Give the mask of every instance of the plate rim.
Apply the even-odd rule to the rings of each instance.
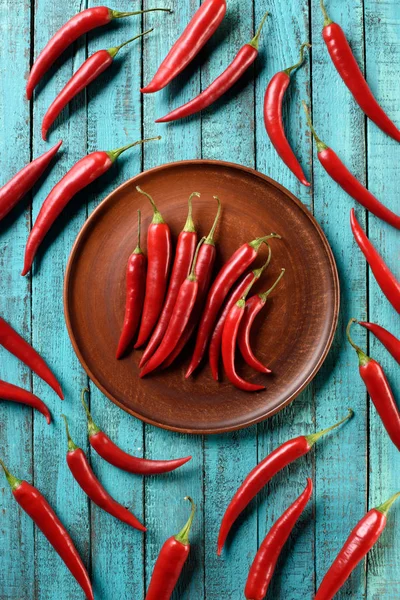
[[[89,378],[108,399],[121,409],[145,423],[166,430],[183,434],[200,435],[216,435],[245,429],[272,417],[294,401],[312,381],[322,366],[331,348],[338,324],[340,305],[340,282],[336,263],[332,249],[322,228],[309,209],[290,191],[284,186],[270,177],[250,167],[227,161],[211,159],[191,159],[171,162],[156,166],[141,172],[122,183],[110,192],[99,204],[86,219],[74,241],[67,263],[64,279],[63,294],[64,316],[69,337],[78,360]],[[260,417],[250,419],[238,425],[213,429],[197,429],[177,427],[158,422],[124,406],[120,401],[107,391],[90,370],[84,359],[74,336],[70,316],[68,293],[74,259],[82,239],[86,235],[86,231],[113,196],[142,176],[177,167],[194,164],[203,165],[215,165],[239,170],[261,179],[280,190],[294,202],[311,222],[318,234],[325,248],[329,261],[333,278],[334,302],[332,324],[325,347],[314,368],[302,385],[280,404]]]

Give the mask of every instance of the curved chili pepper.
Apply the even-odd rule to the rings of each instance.
[[[0,381],[0,399],[24,404],[36,409],[45,416],[48,424],[51,424],[51,416],[48,408],[44,402],[35,395],[30,392],[19,387],[1,380]]]
[[[180,233],[178,237],[175,253],[175,257],[165,302],[156,327],[153,332],[139,364],[139,368],[143,367],[155,352],[162,341],[172,315],[179,291],[181,285],[184,281],[187,275],[191,265],[196,246],[197,235],[192,216],[192,200],[193,196],[201,197],[198,192],[193,192],[190,196],[188,202],[189,206],[187,219],[183,229]]]
[[[306,487],[302,493],[280,517],[274,524],[263,541],[258,551],[250,568],[244,594],[247,600],[263,600],[266,595],[278,561],[280,554],[294,527],[304,510],[312,494],[313,488],[312,480],[308,477]]]
[[[353,411],[349,408],[349,414],[343,419],[334,425],[319,432],[309,435],[296,437],[286,442],[277,448],[259,463],[247,476],[236,492],[224,514],[219,532],[217,554],[220,555],[230,530],[235,521],[251,501],[272,478],[285,467],[299,458],[307,454],[318,439],[339,426],[353,416]]]
[[[358,321],[359,324],[367,329],[372,332],[375,336],[386,348],[392,355],[400,365],[400,340],[387,330],[381,326],[377,324],[366,322],[362,322]]]
[[[48,131],[60,113],[71,100],[104,72],[112,64],[115,57],[121,48],[133,41],[144,36],[154,30],[150,29],[128,40],[116,47],[98,51],[88,58],[73,75],[52,103],[44,116],[42,124],[42,139],[46,140]]]
[[[13,495],[17,502],[33,521],[47,539],[63,561],[84,592],[87,600],[94,600],[94,597],[90,580],[81,558],[70,536],[50,505],[38,490],[27,482],[18,479],[10,473],[1,459],[0,462],[12,491]]]
[[[400,450],[400,411],[397,405],[392,391],[382,366],[375,360],[365,354],[360,347],[355,344],[350,335],[351,324],[357,321],[353,317],[349,322],[346,331],[347,337],[349,342],[356,351],[359,359],[359,369],[360,375],[366,386],[368,393],[372,400],[385,428],[396,447]]]
[[[391,497],[390,499],[379,506],[370,510],[358,523],[349,536],[332,565],[324,577],[316,594],[315,600],[331,600],[347,580],[351,573],[372,548],[379,538],[386,526],[387,520],[387,515],[391,506],[394,502],[400,496],[400,492]]]
[[[264,16],[261,22],[256,34],[253,39],[242,47],[228,67],[204,90],[199,95],[182,106],[172,111],[165,116],[156,120],[155,123],[174,121],[194,114],[204,109],[212,104],[230,89],[243,75],[254,62],[258,55],[259,40],[262,27],[268,15],[268,11]]]
[[[270,294],[275,288],[285,273],[285,269],[281,269],[281,272],[274,284],[265,292],[253,296],[246,301],[244,316],[240,325],[238,336],[238,346],[245,362],[255,370],[267,374],[272,372],[256,358],[251,348],[250,337],[251,328],[256,316],[265,305]]]
[[[195,270],[199,249],[206,238],[202,238],[197,247],[189,274],[183,282],[180,287],[167,329],[159,347],[140,372],[140,377],[143,377],[154,370],[164,362],[175,348],[179,341],[188,323],[194,307],[198,289],[198,282],[196,277]]]
[[[152,80],[148,85],[141,89],[141,93],[152,93],[161,90],[166,86],[191,62],[217,29],[221,23],[226,13],[226,0],[205,0],[195,14],[187,26],[182,34],[172,47],[158,69]]]
[[[30,100],[34,89],[59,56],[77,39],[93,29],[107,24],[116,19],[142,14],[147,12],[158,11],[171,12],[170,9],[159,8],[129,12],[121,12],[110,9],[104,6],[99,6],[84,10],[75,15],[64,24],[54,35],[41,52],[32,66],[26,87],[26,93],[28,100]]]
[[[143,306],[146,280],[146,268],[147,260],[140,246],[141,226],[141,213],[138,209],[138,235],[137,246],[129,258],[126,273],[126,302],[123,328],[120,337],[116,354],[117,359],[121,358],[132,341],[138,327]]]
[[[280,238],[279,234],[271,233],[270,235],[258,238],[249,243],[243,244],[231,257],[220,270],[209,292],[201,319],[196,341],[194,352],[189,367],[185,376],[188,378],[200,363],[205,351],[220,309],[231,287],[256,258],[259,249],[261,245],[271,238]]]
[[[109,495],[95,475],[83,450],[74,444],[70,436],[67,419],[65,415],[61,415],[65,422],[66,430],[68,441],[67,463],[74,478],[87,496],[98,506],[103,510],[119,520],[140,531],[145,532],[146,529],[133,514]]]
[[[151,196],[136,186],[137,191],[146,196],[150,201],[153,208],[153,219],[148,229],[147,240],[148,266],[144,305],[140,327],[137,340],[133,348],[138,348],[146,342],[153,330],[161,312],[166,291],[172,256],[171,234],[169,226],[166,224],[161,214],[158,210]]]
[[[189,535],[193,520],[196,507],[192,499],[188,496],[184,499],[190,501],[192,508],[190,516],[188,521],[178,535],[170,537],[164,544],[156,561],[148,590],[146,595],[145,600],[170,600],[172,594],[177,583],[182,570],[190,551]]]
[[[275,74],[270,81],[265,92],[264,103],[264,122],[267,133],[275,149],[282,160],[302,184],[306,186],[311,186],[305,176],[301,166],[292,149],[286,136],[282,116],[282,107],[286,91],[290,83],[291,77],[291,73],[302,65],[304,60],[304,48],[312,46],[308,43],[303,43],[300,48],[300,59],[296,64],[286,69]]]
[[[170,472],[175,470],[191,460],[191,456],[179,459],[169,460],[152,460],[135,457],[125,452],[110,439],[94,422],[88,407],[84,399],[84,393],[90,391],[87,389],[83,389],[81,396],[82,403],[87,415],[88,423],[88,431],[89,441],[92,447],[102,458],[114,466],[125,471],[141,475],[155,475]]]
[[[400,131],[386,114],[373,95],[359,67],[344,33],[342,28],[330,19],[325,8],[323,0],[319,0],[324,18],[323,37],[332,61],[342,79],[352,94],[355,100],[365,114],[384,132],[399,142],[400,140]]]
[[[119,156],[128,149],[139,144],[142,144],[148,141],[159,140],[160,136],[138,141],[112,151],[99,151],[91,153],[79,160],[64,176],[54,187],[45,200],[29,235],[25,251],[24,264],[22,276],[26,275],[31,269],[37,251],[47,233],[57,218],[73,196],[110,169]]]
[[[351,227],[355,240],[365,257],[379,286],[389,301],[399,314],[400,312],[400,283],[365,234],[356,218],[354,209],[351,209]]]
[[[210,231],[200,248],[196,265],[195,272],[198,283],[198,290],[194,306],[188,323],[177,345],[163,364],[162,368],[164,369],[171,365],[183,349],[191,337],[200,319],[204,303],[209,287],[213,270],[216,254],[215,243],[214,238],[215,230],[219,220],[221,209],[220,201],[218,197],[214,196],[218,203],[218,210],[214,222]]]
[[[13,178],[0,188],[0,221],[4,218],[18,203],[31,189],[44,172],[62,144],[60,140],[56,145],[21,169]]]
[[[234,289],[232,290],[214,329],[211,339],[209,349],[209,363],[214,380],[218,381],[218,370],[220,355],[223,329],[226,318],[234,304],[240,299],[250,284],[259,279],[266,268],[269,265],[272,254],[270,246],[268,245],[269,254],[267,260],[262,267],[256,269],[244,276]]]
[[[0,317],[0,345],[1,345],[25,364],[54,390],[63,401],[64,397],[61,387],[56,378],[43,359],[2,317]]]
[[[335,152],[320,140],[313,126],[308,109],[303,100],[303,107],[306,114],[308,124],[316,143],[318,159],[330,177],[349,195],[364,207],[379,218],[400,230],[400,216],[392,211],[384,205],[366,188],[361,184],[342,162]]]

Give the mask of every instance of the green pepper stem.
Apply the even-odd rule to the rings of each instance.
[[[70,435],[68,423],[67,418],[64,414],[61,414],[61,417],[64,419],[66,431],[68,442],[68,450],[69,452],[78,449],[78,446],[76,446],[72,439]]]
[[[137,245],[133,252],[133,254],[143,254],[143,252],[141,248],[141,213],[140,209],[137,210],[138,216],[138,228],[137,241]]]
[[[237,306],[241,308],[243,308],[245,307],[246,299],[250,291],[257,279],[255,277],[249,284],[241,297],[236,303]]]
[[[153,210],[153,216],[152,223],[155,224],[160,224],[164,223],[164,220],[161,214],[158,210],[156,205],[151,195],[144,191],[138,186],[136,186],[136,190],[140,193],[146,196],[149,200],[152,206]]]
[[[250,40],[249,45],[258,50],[259,44],[260,35],[264,24],[269,14],[268,10],[264,15],[262,19],[255,35],[251,41]]]
[[[2,460],[0,458],[0,464],[6,476],[8,482],[12,490],[14,490],[18,488],[22,483],[22,481],[11,474],[7,468]]]
[[[167,8],[153,8],[149,9],[131,12],[122,12],[114,10],[110,10],[110,18],[113,19],[126,18],[124,17],[134,16],[150,12],[159,11],[171,13],[173,12],[171,9]]]
[[[272,255],[272,251],[270,246],[266,241],[266,245],[268,246],[268,256],[266,262],[260,268],[256,269],[253,270],[253,275],[255,279],[259,279],[265,270],[269,265],[271,260]]]
[[[176,540],[184,545],[189,545],[189,534],[191,529],[196,507],[191,497],[187,496],[183,499],[190,501],[191,505],[191,513],[187,522],[183,528],[175,537]]]
[[[352,324],[357,321],[356,320],[355,318],[351,318],[348,323],[347,327],[346,328],[346,335],[348,340],[352,347],[356,350],[359,360],[359,364],[360,366],[364,366],[371,360],[369,356],[357,345],[355,344],[350,335],[350,331]]]
[[[280,235],[275,233],[274,233],[269,234],[269,235],[257,238],[249,243],[248,245],[254,249],[257,252],[262,244],[267,242],[266,241],[269,239],[273,238],[282,239]]]
[[[152,28],[135,36],[124,42],[118,46],[110,48],[107,51],[113,60],[121,48],[134,41],[150,33],[155,29],[153,28]]]
[[[285,273],[285,268],[281,268],[281,272],[276,280],[270,288],[266,291],[262,293],[258,294],[259,298],[264,302],[265,302],[270,294],[275,288],[279,283]]]
[[[333,22],[328,15],[326,8],[324,4],[324,0],[320,0],[320,6],[323,14],[324,20],[324,27],[329,25]]]
[[[140,145],[146,143],[150,141],[159,140],[161,139],[161,136],[156,136],[156,137],[139,140],[137,141],[122,147],[114,150],[108,151],[106,153],[109,157],[111,159],[112,163],[115,162],[120,155],[127,150],[137,145]]]
[[[352,409],[348,409],[348,415],[344,418],[335,424],[330,427],[316,433],[305,436],[306,440],[311,448],[316,442],[318,440],[323,436],[335,429],[348,420],[354,415],[354,411]]]
[[[288,68],[284,69],[284,71],[283,72],[290,76],[292,71],[298,68],[303,64],[304,60],[304,50],[307,46],[307,48],[311,48],[311,44],[307,42],[301,45],[300,50],[300,54],[299,61],[295,64]]]
[[[206,238],[202,237],[199,242],[196,248],[189,274],[187,278],[191,281],[195,281],[197,280],[195,272],[195,268],[197,263],[198,254],[201,246],[204,242]]]
[[[316,143],[318,152],[322,152],[322,151],[327,149],[328,147],[318,136],[313,126],[308,108],[305,102],[306,101],[302,101],[303,108],[305,112],[306,116],[307,123],[311,131]]]
[[[193,196],[200,197],[200,193],[196,192],[194,192],[189,196],[188,203],[188,212],[187,219],[185,225],[183,229],[184,232],[196,232],[195,226],[194,223],[192,216],[192,200]]]
[[[214,236],[221,212],[221,204],[220,200],[217,195],[212,197],[217,200],[218,204],[217,214],[216,215],[211,229],[207,237],[206,238],[204,243],[207,244],[211,245],[215,245]]]
[[[392,505],[396,500],[396,499],[400,497],[400,492],[394,494],[391,498],[376,508],[376,510],[387,516],[388,513]]]
[[[99,427],[94,423],[92,416],[90,412],[87,404],[85,401],[85,393],[89,393],[89,389],[84,387],[81,393],[81,402],[85,410],[87,416],[88,424],[88,432],[89,438],[93,435],[97,434],[101,431]]]

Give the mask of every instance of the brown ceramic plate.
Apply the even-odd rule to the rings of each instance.
[[[199,160],[168,164],[140,174],[119,187],[102,202],[85,223],[75,243],[68,264],[65,281],[65,316],[73,346],[86,372],[105,395],[123,409],[146,422],[171,430],[192,433],[217,433],[243,428],[271,416],[293,400],[314,377],[324,360],[330,347],[337,323],[339,303],[339,283],[333,255],[322,230],[307,209],[285,188],[258,172],[238,165],[214,161]],[[258,285],[257,290],[264,290],[274,281],[282,266],[286,268],[285,276],[255,323],[253,344],[256,353],[274,372],[270,376],[254,373],[238,357],[238,370],[248,380],[265,383],[266,390],[255,394],[239,391],[224,379],[219,384],[213,380],[206,361],[188,381],[184,376],[192,347],[187,348],[179,361],[168,370],[158,372],[141,380],[138,376],[138,362],[142,351],[136,351],[119,361],[114,358],[124,313],[126,262],[136,243],[138,207],[142,212],[142,226],[145,233],[152,216],[150,204],[135,189],[137,184],[154,197],[160,211],[171,227],[175,240],[186,219],[188,195],[193,191],[201,192],[201,198],[193,201],[194,217],[200,235],[207,233],[215,216],[216,203],[212,195],[219,195],[223,204],[223,213],[217,235],[218,267],[243,243],[273,231],[282,234],[283,240],[272,240],[273,257],[269,268]],[[263,264],[267,253],[264,246],[254,266]],[[141,245],[146,249],[146,235]]]

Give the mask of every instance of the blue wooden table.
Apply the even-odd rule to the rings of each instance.
[[[399,318],[380,291],[352,237],[348,214],[354,202],[331,181],[318,163],[300,103],[302,98],[312,106],[315,127],[324,141],[333,147],[362,182],[393,210],[399,210],[399,173],[400,147],[363,116],[332,65],[321,36],[322,18],[318,0],[229,0],[225,22],[198,59],[164,91],[143,98],[139,92],[199,4],[199,0],[187,0],[174,4],[174,14],[155,13],[119,21],[80,40],[66,52],[36,91],[33,104],[26,101],[24,89],[30,65],[51,35],[72,15],[92,4],[91,0],[50,1],[0,0],[0,185],[48,147],[40,137],[41,120],[48,105],[86,56],[98,49],[114,46],[151,25],[155,33],[121,52],[113,67],[69,106],[51,134],[50,141],[65,140],[59,159],[30,197],[0,225],[0,314],[14,325],[46,359],[61,380],[67,398],[62,406],[52,390],[0,347],[0,378],[32,390],[51,406],[55,422],[49,428],[42,416],[9,403],[0,403],[0,455],[15,475],[36,483],[67,526],[93,577],[96,600],[142,600],[161,544],[182,526],[189,512],[183,497],[189,493],[198,504],[189,563],[174,595],[174,600],[240,600],[247,573],[259,543],[274,521],[303,489],[307,475],[315,480],[315,495],[284,551],[268,595],[269,600],[309,600],[353,526],[367,510],[400,489],[400,455],[388,437],[358,375],[356,355],[345,341],[344,326],[351,316],[378,322],[400,335]],[[72,349],[63,318],[63,275],[73,241],[89,213],[115,186],[142,170],[170,161],[203,157],[237,162],[260,170],[286,186],[310,208],[323,228],[334,251],[340,275],[342,299],[339,326],[331,352],[313,383],[291,406],[261,425],[232,434],[204,438],[178,435],[147,426],[115,407],[91,384],[91,410],[96,421],[127,451],[152,458],[192,455],[194,460],[174,475],[144,479],[116,470],[91,453],[92,467],[110,491],[147,523],[148,531],[145,538],[92,505],[74,481],[65,463],[66,440],[60,412],[68,414],[74,440],[87,450],[86,420],[79,401],[80,389],[89,382]],[[5,600],[78,600],[83,594],[55,552],[14,501],[4,478],[0,482],[0,599]],[[330,16],[342,25],[374,92],[395,122],[400,125],[400,9],[398,0],[327,0]],[[30,278],[20,277],[27,234],[42,202],[56,181],[82,156],[97,149],[110,149],[161,132],[164,140],[127,153],[110,172],[72,202],[49,235]],[[245,474],[280,443],[297,434],[314,432],[343,416],[350,405],[356,413],[353,421],[320,442],[310,454],[279,474],[250,506],[223,558],[216,558],[216,537],[223,511]],[[299,45],[308,39],[313,45],[311,54],[293,78],[285,112],[289,136],[313,185],[309,190],[300,185],[277,157],[266,135],[262,118],[263,95],[270,76],[297,61]],[[356,570],[336,598],[391,600],[400,597],[400,505],[391,511],[389,527],[361,567]],[[154,119],[193,97],[215,77],[252,34],[266,8],[272,12],[262,34],[261,53],[253,71],[220,102],[200,116],[170,125],[155,125]],[[393,270],[400,275],[398,232],[357,207],[358,218]],[[399,368],[381,345],[358,327],[357,340],[384,365],[394,389],[400,399]],[[110,8],[132,11],[141,4],[118,0]]]

